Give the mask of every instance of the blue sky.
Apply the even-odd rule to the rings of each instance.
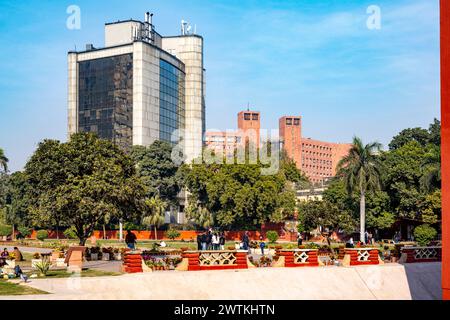
[[[439,13],[438,0],[324,0],[268,1],[228,0],[98,1],[0,1],[0,146],[9,158],[11,171],[21,170],[39,141],[47,137],[66,141],[67,121],[67,51],[76,48],[81,49],[89,42],[100,48],[104,42],[103,23],[131,18],[142,19],[145,11],[152,11],[157,31],[163,35],[179,34],[181,19],[188,20],[205,39],[207,128],[231,129],[236,127],[236,114],[250,103],[251,108],[262,112],[262,128],[277,129],[278,118],[284,115],[301,115],[303,119],[303,136],[334,142],[349,142],[354,134],[366,141],[376,140],[386,145],[397,132],[406,127],[427,126],[435,117],[440,118],[439,102]],[[66,29],[67,7],[74,4],[81,8],[81,30]],[[369,30],[366,25],[368,6],[373,4],[381,8],[381,30]]]

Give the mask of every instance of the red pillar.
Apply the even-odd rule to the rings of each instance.
[[[450,0],[440,0],[440,22],[441,32],[440,36],[441,54],[441,135],[442,143],[441,152],[442,174],[442,265],[442,277],[443,299],[450,300],[450,167],[448,166],[450,159]]]

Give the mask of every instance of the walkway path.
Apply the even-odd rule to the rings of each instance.
[[[190,299],[229,299],[234,300],[269,299],[441,299],[441,263],[419,263],[410,265],[389,264],[377,266],[293,268],[261,268],[245,270],[207,271],[189,272],[167,271],[133,274],[111,277],[82,278],[74,277],[66,279],[32,279],[30,286],[55,294],[28,296],[0,297],[0,299]]]
[[[30,247],[26,247],[18,246],[18,249],[23,252],[34,253],[38,252],[39,253],[47,253],[52,252],[52,249],[46,248]],[[3,250],[3,248],[7,248],[8,251],[11,252],[14,250],[14,246],[5,246],[0,248]]]

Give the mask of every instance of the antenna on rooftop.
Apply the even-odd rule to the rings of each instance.
[[[250,111],[249,106],[249,101],[247,104],[247,111]]]
[[[193,34],[192,30],[192,26],[187,21],[183,19],[182,21],[181,19],[181,35],[188,35]],[[196,25],[195,27],[194,34],[196,33]]]

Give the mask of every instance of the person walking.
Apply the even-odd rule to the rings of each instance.
[[[301,232],[298,232],[297,234],[297,238],[298,246],[301,246],[302,244],[303,238]]]
[[[125,242],[128,248],[132,250],[135,250],[135,246],[137,237],[136,236],[131,230],[127,230],[127,233],[125,238]]]
[[[206,244],[207,250],[212,250],[212,232],[211,230],[209,231],[208,232],[206,236]]]
[[[225,250],[224,246],[225,244],[225,236],[223,230],[220,234],[219,240],[220,250]]]
[[[261,252],[261,255],[264,256],[265,241],[264,243],[263,238],[264,237],[260,236],[260,244],[259,244]]]
[[[247,250],[248,252],[249,248],[249,240],[248,231],[245,231],[242,239],[243,246],[243,250]]]
[[[197,250],[200,250],[198,251],[202,250],[202,242],[201,240],[202,234],[198,233],[200,234],[197,234],[196,241],[197,239]]]
[[[219,248],[219,237],[217,233],[215,232],[212,236],[212,246],[213,250],[218,250]]]
[[[201,250],[203,250],[203,251],[207,249],[207,239],[206,232],[205,232],[201,234]]]

